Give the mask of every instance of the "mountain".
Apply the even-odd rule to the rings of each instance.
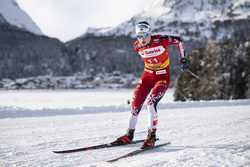
[[[57,39],[48,37],[42,34],[41,30],[38,27],[24,11],[22,11],[14,0],[1,0],[0,3],[0,72],[0,79],[7,78],[15,79],[17,78],[50,75],[50,76],[69,75],[73,74],[78,67],[73,63],[77,61],[73,53],[62,42]]]
[[[140,66],[140,68],[134,68],[133,62],[138,62],[138,61],[132,49],[132,42],[134,39],[134,25],[141,20],[146,20],[150,22],[153,28],[154,33],[158,32],[166,34],[180,35],[184,38],[186,50],[189,52],[193,49],[205,45],[208,40],[223,41],[227,39],[231,40],[244,41],[249,38],[250,30],[250,0],[190,0],[160,0],[156,1],[143,11],[129,20],[113,28],[89,28],[85,34],[67,43],[69,47],[78,51],[77,53],[79,57],[86,58],[87,63],[91,68],[96,69],[96,63],[98,67],[102,66],[106,69],[112,70],[111,66],[106,66],[102,63],[94,60],[104,59],[108,62],[115,62],[115,68],[120,59],[128,60],[124,62],[132,61],[132,64],[126,69],[132,69],[130,72],[142,69],[140,63],[134,63],[135,66]],[[178,55],[175,53],[172,57],[172,65],[175,66],[178,62]],[[91,61],[85,57],[95,57],[95,59]],[[109,54],[105,53],[105,50],[109,50]],[[93,47],[94,50],[88,49]],[[118,50],[122,50],[122,52],[116,51]]]
[[[67,75],[72,74],[72,64],[74,61],[74,56],[68,48],[62,42],[57,39],[44,36],[38,35],[32,33],[14,26],[7,24],[3,25],[0,25],[0,72],[0,78],[13,78],[29,77],[43,75]]]
[[[36,34],[41,35],[43,34],[41,30],[40,29],[30,17],[19,7],[15,0],[1,0],[0,3],[0,23],[2,22],[3,24],[3,19],[8,23],[15,26],[20,28],[31,32]]]
[[[161,32],[171,34],[177,34],[183,36],[186,40],[195,39],[193,40],[207,39],[211,39],[220,40],[226,38],[232,38],[234,34],[240,34],[242,37],[250,33],[250,0],[159,0],[154,2],[151,6],[129,20],[121,24],[114,28],[96,29],[97,30],[90,29],[86,34],[91,34],[97,36],[124,35],[128,35],[133,37],[134,31],[134,24],[140,20],[145,20],[149,21],[152,25],[154,32]]]
[[[7,23],[7,22],[1,14],[0,15],[0,24],[4,24]]]
[[[132,45],[134,38],[134,26],[138,21],[145,20],[151,23],[154,33],[160,32],[165,34],[180,35],[184,40],[184,46],[190,59],[190,67],[191,71],[201,77],[198,79],[188,73],[181,73],[180,70],[178,53],[175,53],[176,49],[172,49],[170,54],[171,66],[171,76],[174,77],[181,75],[176,83],[181,86],[177,87],[177,100],[188,100],[215,99],[219,98],[224,99],[228,99],[249,98],[250,85],[249,61],[250,21],[250,0],[157,0],[143,11],[129,20],[113,28],[107,28],[99,29],[91,28],[84,34],[80,37],[67,43],[70,48],[77,51],[76,54],[85,62],[87,69],[94,71],[106,71],[119,70],[126,72],[140,73],[143,68],[142,62],[133,50]]]
[[[181,35],[184,39],[185,47],[189,55],[193,49],[205,47],[210,39],[216,42],[227,42],[227,46],[214,43],[210,45],[225,48],[217,51],[215,56],[221,56],[221,58],[215,58],[213,62],[220,65],[223,61],[225,63],[214,70],[215,81],[217,81],[216,75],[227,76],[231,76],[226,79],[230,86],[226,88],[229,92],[233,86],[232,81],[236,80],[241,83],[235,85],[243,88],[239,90],[235,89],[237,96],[231,95],[221,97],[223,98],[240,97],[245,97],[245,92],[250,90],[250,76],[248,68],[240,69],[243,61],[245,67],[250,65],[246,60],[248,53],[248,47],[240,47],[246,45],[249,39],[250,29],[250,3],[246,0],[202,0],[198,1],[184,0],[161,0],[155,2],[148,8],[136,16],[114,28],[92,29],[82,36],[66,43],[63,43],[56,39],[28,32],[26,28],[10,24],[8,19],[1,11],[0,16],[0,79],[7,78],[13,79],[27,77],[33,77],[42,75],[59,76],[73,75],[79,72],[81,74],[86,73],[94,78],[104,73],[111,73],[115,71],[116,74],[129,73],[133,73],[139,75],[143,69],[143,63],[140,57],[133,51],[132,44],[135,39],[133,35],[134,24],[141,20],[148,20],[153,26],[154,32],[162,32],[168,34],[176,34]],[[179,57],[175,49],[171,47],[171,76],[174,77],[180,74]],[[203,76],[207,76],[206,70],[200,71],[195,69],[195,73]],[[193,67],[203,67],[205,61],[200,61]],[[242,54],[237,50],[231,48],[243,48]],[[206,64],[209,70],[212,61]],[[220,82],[217,87],[224,86]],[[5,4],[6,1],[1,1],[1,5]],[[214,49],[207,48],[205,51]],[[22,18],[16,18],[20,21]],[[204,60],[207,54],[204,54]],[[13,3],[16,1],[8,1]],[[239,80],[238,76],[242,76]],[[228,56],[232,57],[229,60]]]

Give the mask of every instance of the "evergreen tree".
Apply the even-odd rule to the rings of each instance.
[[[218,97],[218,90],[216,70],[218,64],[216,63],[217,61],[218,49],[214,43],[213,42],[209,42],[206,48],[200,48],[191,52],[188,56],[189,61],[190,65],[190,70],[182,73],[177,81],[177,85],[175,93],[175,100],[209,100],[214,99]],[[193,72],[199,76],[199,78],[194,77],[190,72]]]
[[[233,41],[229,40],[223,43],[216,43],[209,41],[205,48],[200,48],[191,52],[188,56],[190,63],[190,70],[195,73],[200,77],[198,78],[194,77],[189,71],[185,72],[180,75],[177,81],[176,89],[175,94],[175,100],[201,100],[224,99],[242,99],[250,97],[250,46],[249,42]]]

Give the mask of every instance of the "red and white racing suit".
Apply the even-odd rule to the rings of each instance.
[[[157,104],[165,93],[169,85],[170,80],[169,65],[170,61],[169,60],[169,54],[168,45],[176,45],[180,53],[181,57],[184,57],[184,50],[182,42],[179,37],[172,36],[152,35],[151,40],[149,44],[145,46],[140,46],[139,42],[137,41],[134,42],[134,50],[141,56],[144,61],[144,70],[141,76],[141,78],[138,84],[134,90],[131,106],[131,113],[129,119],[129,129],[135,129],[138,115],[140,111],[145,100],[146,100],[147,107],[149,114],[149,121],[148,129],[156,129],[158,121],[157,109],[156,108]]]

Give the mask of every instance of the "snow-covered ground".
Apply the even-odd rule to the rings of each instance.
[[[158,144],[167,141],[171,141],[171,145],[157,149],[129,158],[118,161],[112,164],[106,163],[105,161],[138,148],[141,144],[126,146],[62,155],[52,153],[52,150],[66,149],[91,145],[108,142],[123,134],[127,127],[127,121],[129,110],[129,105],[125,103],[130,99],[131,90],[95,90],[73,91],[0,91],[0,166],[6,167],[13,166],[49,166],[53,167],[62,166],[87,166],[91,167],[100,166],[132,166],[137,167],[188,166],[234,166],[250,166],[250,100],[198,102],[172,102],[172,90],[167,94],[160,105],[159,113]],[[144,108],[140,114],[135,138],[140,139],[146,136],[147,126],[147,113]]]

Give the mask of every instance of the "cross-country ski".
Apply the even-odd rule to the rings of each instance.
[[[121,146],[132,144],[140,143],[144,141],[145,140],[135,140],[130,143],[126,144],[125,144],[113,142],[105,144],[101,144],[97,145],[89,146],[79,148],[66,150],[54,151],[52,152],[60,154],[61,153],[71,153],[85,151],[94,150],[98,149],[107,148]]]

